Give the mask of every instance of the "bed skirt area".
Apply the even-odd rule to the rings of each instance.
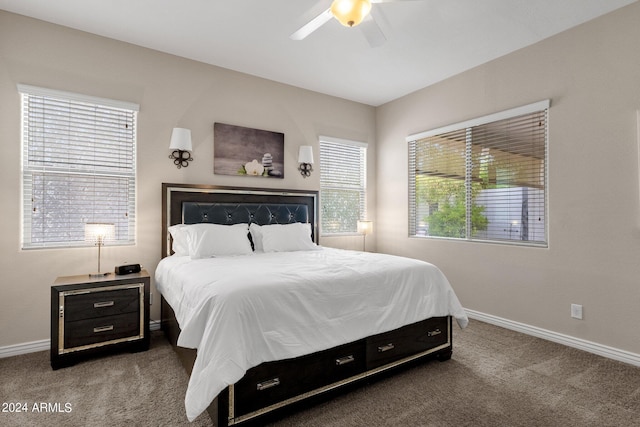
[[[397,329],[323,351],[287,360],[264,363],[249,370],[241,380],[225,389],[206,409],[215,426],[222,427],[235,425],[246,426],[264,423],[266,418],[281,417],[303,405],[307,405],[319,398],[323,398],[366,380],[391,372],[410,363],[433,358],[443,361],[450,359],[452,352],[452,316],[431,318]],[[162,297],[162,328],[189,376],[196,358],[196,350],[176,346],[180,329],[173,310]]]

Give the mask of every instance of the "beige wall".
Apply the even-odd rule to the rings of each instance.
[[[611,14],[375,109],[370,107],[233,72],[0,11],[0,143],[5,157],[0,172],[4,198],[0,212],[5,231],[0,242],[0,347],[49,338],[49,287],[56,276],[84,273],[95,268],[95,249],[20,251],[20,139],[17,82],[139,103],[138,215],[137,246],[104,249],[103,265],[110,267],[123,262],[139,262],[152,273],[160,257],[160,183],[179,182],[303,189],[318,189],[318,172],[305,180],[296,171],[297,146],[312,143],[317,148],[317,135],[327,135],[369,142],[369,214],[375,221],[375,235],[367,237],[368,248],[417,258],[433,262],[445,272],[466,308],[640,354],[640,341],[635,327],[640,323],[640,211],[636,110],[640,109],[640,4],[636,3]],[[549,162],[549,249],[407,238],[407,135],[541,100],[551,98]],[[219,176],[212,173],[214,121],[285,132],[286,179],[279,181]],[[193,129],[195,161],[186,169],[177,170],[167,158],[169,135],[174,125]],[[360,249],[361,239],[351,237],[322,241],[326,245]],[[570,303],[584,304],[584,321],[569,318]],[[159,318],[157,303],[152,308],[152,318]]]
[[[15,85],[21,83],[139,103],[138,152],[137,245],[128,247],[104,247],[102,263],[106,270],[125,262],[140,263],[153,274],[160,256],[161,182],[207,184],[317,190],[319,186],[319,168],[306,180],[297,172],[297,153],[299,145],[313,145],[318,159],[317,136],[324,135],[369,142],[369,164],[375,164],[375,111],[372,107],[307,91],[58,26],[0,11],[0,146],[4,154],[0,175],[3,197],[0,212],[4,231],[0,242],[0,347],[47,339],[49,335],[50,286],[57,276],[87,273],[95,269],[97,251],[93,248],[20,251],[21,192],[19,96]],[[285,178],[281,180],[213,175],[213,122],[221,122],[285,133]],[[167,157],[171,129],[176,126],[191,128],[193,137],[193,161],[188,168],[178,170]],[[348,247],[361,245],[360,237],[321,240],[324,245]],[[375,217],[375,174],[370,167],[369,182],[369,214]],[[152,306],[152,319],[159,319],[159,303]],[[375,242],[370,235],[368,242]]]
[[[638,354],[640,350],[637,327],[640,323],[640,224],[638,150],[636,110],[640,108],[640,5],[636,3],[613,13],[377,108],[378,196],[377,222],[379,251],[419,258],[433,262],[443,270],[466,308]],[[407,135],[542,100],[551,99],[549,124],[549,248],[545,249],[441,240],[407,238]],[[570,318],[570,303],[583,304],[584,321]]]

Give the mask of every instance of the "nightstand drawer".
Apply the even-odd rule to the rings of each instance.
[[[140,306],[139,288],[132,288],[130,289],[111,290],[95,292],[90,292],[73,295],[68,295],[65,299],[65,322],[71,322],[80,320],[135,312],[139,314]]]
[[[141,333],[140,329],[141,325],[139,311],[119,315],[69,322],[65,322],[64,341],[64,348],[67,349],[116,340],[131,337],[135,339],[141,338]]]

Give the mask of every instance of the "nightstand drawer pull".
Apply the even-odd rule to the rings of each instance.
[[[114,301],[105,301],[101,302],[97,302],[93,304],[94,309],[95,308],[110,307],[114,305]]]
[[[107,325],[109,326],[105,326],[97,327],[93,328],[93,332],[95,333],[111,331],[115,328],[114,327],[113,325]]]
[[[279,378],[274,378],[257,384],[257,390],[260,391],[264,390],[280,385],[280,381]]]
[[[391,343],[381,346],[378,347],[378,352],[380,353],[385,352],[391,350],[393,350],[395,347],[393,343]]]
[[[354,362],[355,360],[354,356],[352,355],[347,356],[341,357],[336,359],[335,363],[339,366]]]
[[[432,331],[429,331],[428,333],[429,338],[430,337],[438,335],[442,333],[440,329],[436,329]]]

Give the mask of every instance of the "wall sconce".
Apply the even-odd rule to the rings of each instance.
[[[178,169],[182,167],[186,167],[190,164],[188,162],[193,160],[189,152],[192,151],[191,131],[189,129],[181,128],[173,128],[170,145],[169,148],[173,151],[169,158],[173,160]]]
[[[85,223],[85,241],[94,243],[98,248],[98,268],[97,273],[91,273],[90,277],[94,278],[107,276],[109,273],[101,273],[100,269],[101,247],[108,241],[115,239],[115,225],[112,223]]]
[[[313,169],[312,165],[314,163],[312,146],[299,146],[299,157],[298,161],[300,164],[298,169],[303,177],[305,178],[310,176]]]
[[[358,233],[363,235],[363,251],[366,251],[366,235],[372,233],[373,227],[373,223],[372,221],[362,220],[358,220],[357,223],[357,229]]]

